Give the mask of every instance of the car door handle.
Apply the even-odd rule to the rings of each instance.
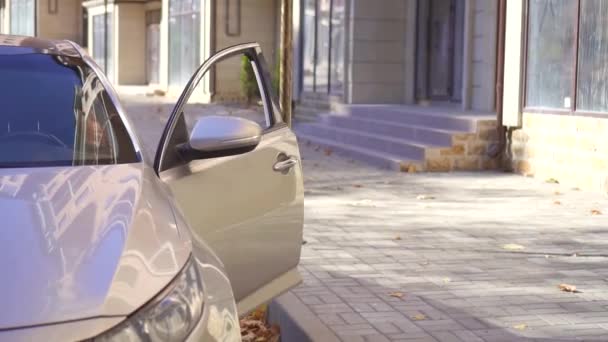
[[[290,170],[292,168],[298,164],[298,159],[292,156],[287,156],[286,154],[282,153],[277,157],[278,161],[274,164],[273,169],[276,172],[280,172],[284,174],[288,173]]]

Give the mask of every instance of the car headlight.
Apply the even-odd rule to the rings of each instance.
[[[119,325],[92,340],[96,342],[104,342],[108,341],[117,342],[162,341],[171,342],[176,341],[183,342],[198,323],[203,310],[203,295],[197,266],[191,257],[181,272],[165,290],[148,304]]]

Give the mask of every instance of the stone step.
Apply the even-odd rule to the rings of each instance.
[[[414,166],[417,171],[422,170],[424,163],[420,160],[406,160],[397,156],[349,144],[342,143],[337,141],[323,138],[302,133],[296,128],[296,133],[298,137],[300,144],[312,143],[323,147],[331,149],[332,153],[351,158],[377,167],[398,171],[403,171],[408,170],[410,166]]]
[[[382,121],[386,121],[399,124],[420,126],[443,130],[466,132],[475,132],[478,121],[495,120],[495,117],[489,114],[483,115],[440,113],[432,108],[412,108],[405,106],[379,105],[342,105],[337,110],[342,114],[347,114],[353,117]]]
[[[428,144],[435,146],[451,146],[453,136],[463,132],[457,131],[438,129],[432,127],[409,124],[405,124],[394,122],[353,116],[328,114],[319,115],[324,123],[331,126],[367,132],[385,136]]]
[[[372,151],[389,154],[405,160],[411,160],[424,161],[426,148],[441,147],[439,146],[431,146],[412,141],[361,131],[345,128],[331,126],[321,123],[305,123],[297,125],[296,131],[308,136],[317,137],[326,140],[335,141],[342,144],[354,146]]]

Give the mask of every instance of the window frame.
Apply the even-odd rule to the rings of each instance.
[[[298,80],[301,88],[306,92],[315,93],[330,96],[345,96],[346,90],[346,64],[345,59],[347,47],[346,46],[348,38],[346,35],[346,29],[348,25],[346,16],[343,21],[344,31],[343,42],[340,44],[342,49],[342,78],[341,87],[337,90],[333,85],[336,83],[332,83],[333,67],[332,63],[334,51],[334,41],[333,36],[335,29],[334,25],[335,5],[338,0],[327,0],[329,9],[327,20],[329,24],[328,29],[328,38],[326,51],[327,55],[324,59],[327,63],[327,76],[322,78],[318,71],[318,66],[320,62],[319,41],[320,34],[319,31],[319,23],[321,19],[320,0],[314,0],[315,11],[313,24],[314,28],[312,37],[307,37],[305,25],[305,2],[302,3],[303,12],[301,12],[302,32],[302,49],[301,53],[304,54],[304,47],[307,40],[313,39],[312,84],[305,86],[303,76]],[[348,10],[348,0],[344,0],[343,5],[346,13]],[[327,84],[319,84],[321,79]]]
[[[576,7],[575,36],[573,50],[574,56],[572,66],[574,73],[571,87],[572,97],[572,104],[570,109],[536,106],[528,106],[527,101],[528,91],[527,93],[528,83],[529,41],[530,15],[530,10],[531,0],[525,0],[524,11],[523,45],[524,49],[523,53],[524,57],[522,72],[523,79],[521,91],[522,105],[522,112],[531,113],[559,115],[593,117],[604,118],[608,118],[608,110],[598,112],[582,110],[578,110],[578,85],[579,71],[578,67],[579,63],[580,34],[581,16],[581,0],[576,0]]]
[[[37,0],[19,0],[19,3],[14,0],[9,3],[8,9],[8,13],[11,19],[9,21],[8,28],[8,32],[13,35],[30,36],[37,36]],[[21,22],[25,17],[23,15],[25,14],[29,15],[28,16],[27,20],[31,20],[31,22],[24,22],[29,25],[28,29],[31,29],[31,32],[22,32],[13,25],[16,23],[22,25],[25,23]],[[25,9],[30,6],[27,5],[31,5],[32,9],[32,13],[25,13]]]

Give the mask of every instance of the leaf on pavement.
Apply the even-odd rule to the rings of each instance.
[[[398,298],[402,298],[406,295],[404,293],[400,292],[393,292],[388,295],[391,297]]]
[[[504,246],[503,244],[503,249],[508,250],[514,251],[521,250],[525,249],[525,247],[521,245],[517,244],[505,244]]]
[[[556,200],[556,201],[553,202],[553,204],[557,205],[561,205],[562,203],[561,202]]]
[[[517,330],[523,331],[523,330],[527,329],[527,325],[525,324],[516,324],[518,325],[514,325],[513,328]]]
[[[550,178],[546,180],[546,183],[555,184],[559,184],[559,181],[557,179],[553,178]]]
[[[602,215],[602,212],[600,210],[594,209],[592,210],[591,211],[591,215],[597,216]]]
[[[561,284],[558,286],[561,291],[565,292],[576,293],[577,291],[577,290],[576,286],[568,284]]]
[[[428,318],[423,314],[417,314],[412,317],[413,320],[418,321],[426,320]]]
[[[417,171],[416,167],[414,164],[404,163],[400,163],[399,167],[401,172],[412,173],[416,173]]]
[[[562,195],[563,194],[559,191],[555,191],[554,194],[560,196],[558,195]]]
[[[417,200],[432,200],[436,198],[430,195],[419,195],[415,198],[417,198]]]
[[[350,206],[359,207],[377,207],[377,206],[372,200],[366,199],[364,200],[363,200],[352,202],[349,204]]]
[[[361,188],[364,186],[360,184],[354,184],[353,187],[357,188]]]
[[[403,239],[401,237],[401,236],[398,235],[393,239],[398,241]]]
[[[331,156],[333,152],[333,150],[329,148],[325,148],[324,150],[324,154],[327,156]]]

